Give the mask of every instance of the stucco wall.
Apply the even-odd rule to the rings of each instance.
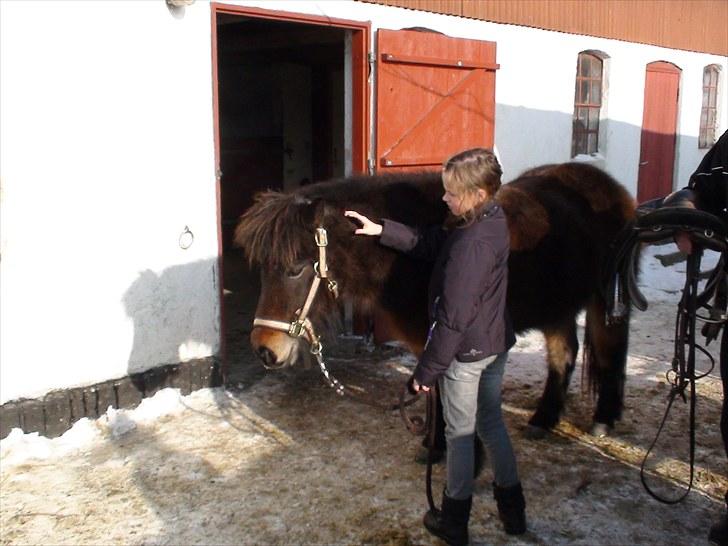
[[[218,351],[217,234],[211,70],[211,31],[209,6],[202,2],[174,15],[163,1],[127,2],[11,1],[0,5],[0,156],[1,160],[0,365],[0,401],[38,395],[55,388],[89,384],[162,364],[211,355]],[[181,249],[177,240],[187,225],[195,238],[189,250]]]
[[[217,283],[217,229],[214,160],[210,4],[201,0],[184,9],[169,10],[163,0],[105,2],[35,1],[0,2],[0,179],[0,401],[43,394],[51,389],[88,384],[166,363],[215,354],[219,349],[219,295]],[[452,36],[496,41],[498,49],[496,144],[508,180],[537,163],[569,161],[577,52],[593,48],[609,55],[608,90],[602,160],[606,169],[636,194],[645,65],[660,59],[682,68],[675,185],[682,186],[705,152],[697,147],[703,66],[721,64],[721,86],[725,98],[728,61],[722,57],[485,22],[349,1],[229,1],[234,4],[372,22],[372,29],[423,26]],[[186,225],[194,234],[194,244],[185,251],[177,244]],[[728,127],[728,110],[720,111],[720,133]]]

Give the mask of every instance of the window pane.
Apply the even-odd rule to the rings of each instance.
[[[705,87],[709,85],[710,85],[711,79],[711,72],[710,67],[706,67],[704,70],[703,85]]]
[[[601,103],[601,81],[592,81],[591,84],[590,105],[591,104],[599,106]]]
[[[602,61],[595,57],[592,57],[591,68],[590,74],[592,78],[597,78],[601,79],[602,71]]]
[[[707,119],[706,126],[709,128],[714,128],[716,124],[716,110],[714,109],[708,109],[707,112]]]
[[[710,85],[714,87],[716,87],[718,82],[718,70],[714,68],[710,67],[712,68],[709,70],[710,78]]]
[[[586,153],[586,134],[584,133],[581,133],[577,134],[577,139],[576,154],[581,154]]]
[[[716,88],[712,86],[709,90],[708,97],[708,106],[714,108],[716,105]]]
[[[581,53],[578,58],[578,76],[587,76],[589,68],[589,57]]]
[[[589,100],[589,81],[583,79],[580,83],[580,102],[584,104],[588,104]]]
[[[707,126],[707,108],[703,108],[701,111],[700,127],[703,128]]]
[[[588,117],[589,109],[585,107],[581,107],[580,109],[579,107],[579,114],[578,118],[582,125],[582,127],[587,128],[588,126]]]
[[[595,153],[597,150],[597,134],[595,133],[589,133],[588,136],[588,149],[587,153]]]
[[[598,130],[599,122],[599,115],[600,111],[599,108],[589,108],[589,130]]]

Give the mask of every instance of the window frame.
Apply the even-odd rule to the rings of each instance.
[[[578,54],[574,98],[574,111],[572,121],[572,136],[571,157],[583,154],[590,155],[599,152],[599,139],[601,110],[603,106],[604,90],[604,58],[592,51],[583,51]],[[596,89],[598,97],[594,99]],[[589,62],[585,68],[585,61]],[[586,120],[586,126],[582,123]]]
[[[720,71],[720,65],[712,64],[704,67],[703,74],[702,93],[703,97],[702,101],[699,126],[698,149],[705,149],[710,148],[716,142],[718,115],[718,105],[717,96],[719,91]],[[706,77],[709,79],[706,85]]]

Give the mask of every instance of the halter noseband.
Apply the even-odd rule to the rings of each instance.
[[[333,294],[334,298],[338,298],[338,284],[328,276],[328,269],[326,257],[326,248],[328,244],[327,232],[325,228],[317,227],[314,238],[318,248],[319,260],[313,263],[315,275],[313,279],[303,306],[295,312],[293,320],[289,322],[265,319],[254,317],[253,327],[264,327],[285,332],[292,338],[302,337],[310,344],[310,353],[316,358],[321,370],[329,385],[336,390],[338,394],[344,394],[344,387],[336,379],[331,376],[326,368],[322,355],[323,346],[320,341],[320,336],[316,335],[313,325],[308,318],[308,314],[322,280],[327,279],[327,289]]]

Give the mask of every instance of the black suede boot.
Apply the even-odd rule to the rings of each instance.
[[[726,511],[717,522],[710,527],[708,538],[709,544],[717,546],[728,546],[728,491],[726,491],[725,496]],[[726,446],[726,452],[728,452],[728,446]]]
[[[468,544],[468,525],[472,501],[472,496],[462,500],[453,499],[449,497],[443,491],[442,510],[431,510],[426,513],[423,519],[423,523],[429,532],[447,542],[450,546],[464,546]]]
[[[507,534],[514,535],[519,535],[526,532],[525,501],[520,483],[506,488],[499,487],[493,482],[493,487],[494,497],[497,503],[498,513]]]
[[[725,513],[716,523],[711,526],[708,538],[710,544],[717,546],[728,546],[728,513]]]

